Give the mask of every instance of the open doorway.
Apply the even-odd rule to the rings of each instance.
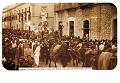
[[[59,33],[62,38],[63,34],[62,36],[63,31],[63,26],[62,21],[59,21],[58,28],[59,26]]]
[[[83,37],[84,39],[88,39],[89,41],[89,22],[90,21],[87,20],[83,21]]]
[[[117,39],[117,19],[113,19],[112,23],[113,25],[112,30],[112,32],[113,36],[112,34],[113,39]]]
[[[70,37],[74,37],[74,21],[69,21],[69,28],[70,32],[69,30],[69,35]]]

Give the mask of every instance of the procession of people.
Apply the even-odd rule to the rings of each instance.
[[[29,22],[29,27],[34,27],[33,30],[24,30],[9,28],[4,28],[2,31],[2,51],[3,65],[6,69],[11,70],[16,70],[23,67],[89,67],[93,69],[105,70],[109,69],[113,69],[116,67],[117,63],[117,40],[118,39],[114,38],[111,40],[106,40],[108,39],[102,40],[93,40],[89,39],[89,34],[84,34],[82,38],[74,36],[71,32],[71,34],[70,36],[64,35],[62,35],[62,31],[64,27],[61,21],[59,24],[58,28],[59,29],[55,31],[54,28],[48,28],[48,24],[47,20],[48,14],[46,9],[44,8],[43,7],[40,13],[41,17],[41,22],[37,25],[30,23]]]
[[[97,69],[101,70],[101,69],[105,70],[110,69],[114,69],[114,68],[117,64],[117,41],[116,39],[110,40],[90,40],[78,37],[62,36],[59,30],[58,31],[54,31],[54,29],[50,34],[46,27],[44,27],[44,31],[40,32],[39,35],[34,32],[35,31],[23,30],[3,29],[2,36],[2,51],[3,65],[6,69],[11,70],[16,70],[20,68],[21,67],[41,67],[42,63],[41,65],[41,62],[45,63],[43,67],[52,67],[50,63],[55,64],[54,67],[59,67],[58,64],[62,65],[64,67],[68,67],[68,64],[71,64],[73,68],[74,67],[90,67],[93,69]],[[76,66],[80,64],[82,65],[80,66]],[[41,35],[43,36],[38,36]]]

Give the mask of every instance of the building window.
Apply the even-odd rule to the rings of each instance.
[[[19,23],[20,21],[21,14],[19,9],[19,11]]]
[[[22,11],[22,31],[24,29],[23,24],[24,24],[23,21],[23,8]]]
[[[29,11],[28,20],[31,20],[31,13],[30,8],[29,6]]]
[[[29,8],[29,13],[30,11],[30,6]]]
[[[26,16],[27,18],[27,9],[25,7],[25,17],[24,15],[25,22],[27,20]]]
[[[89,22],[90,21],[86,20],[84,21],[83,22],[83,38],[89,40],[89,28],[90,30],[89,26]]]

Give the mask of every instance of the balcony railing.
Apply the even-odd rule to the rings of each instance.
[[[83,4],[79,4],[80,9],[84,9],[93,7],[97,4],[99,3],[81,3]]]
[[[78,3],[58,3],[60,4],[55,4],[55,11],[60,11],[64,10],[71,9],[75,8],[79,6]]]
[[[89,8],[95,5],[97,3],[58,3],[60,4],[55,4],[55,11],[59,11],[71,9],[78,8],[78,7],[82,9],[87,8]]]

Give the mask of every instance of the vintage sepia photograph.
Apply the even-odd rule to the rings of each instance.
[[[117,9],[115,5],[111,3],[18,3],[14,4],[10,4],[5,6],[2,12],[2,63],[4,68],[8,70],[20,70],[25,68],[29,69],[40,69],[44,68],[48,69],[53,68],[55,69],[60,68],[64,69],[67,68],[74,68],[98,70],[113,70],[117,65]]]

